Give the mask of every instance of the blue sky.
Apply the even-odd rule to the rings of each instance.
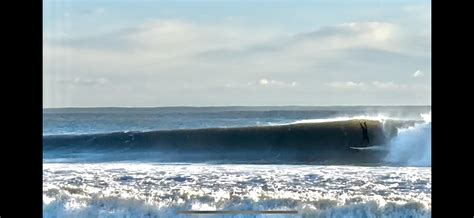
[[[106,0],[87,1],[83,0],[53,1],[46,0],[43,4],[43,59],[44,107],[149,106],[189,105],[193,106],[216,105],[370,105],[431,104],[431,1],[235,1],[142,1]]]

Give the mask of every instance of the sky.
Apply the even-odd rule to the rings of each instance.
[[[171,106],[232,106],[327,105],[431,105],[431,2],[424,0],[359,0],[318,1],[270,0],[176,0],[170,1],[144,0],[43,0],[43,107],[148,107]]]

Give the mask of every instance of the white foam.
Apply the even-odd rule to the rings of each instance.
[[[334,122],[341,121],[360,120],[369,120],[380,121],[384,121],[389,119],[390,118],[382,115],[377,115],[379,116],[363,116],[343,117],[328,118],[322,119],[307,119],[294,122],[291,124],[310,123],[315,123]]]
[[[392,163],[405,164],[413,166],[431,166],[431,112],[419,115],[424,119],[424,123],[418,123],[411,127],[399,129],[398,134],[394,139],[392,139],[389,145],[389,153],[385,159],[387,161]]]
[[[342,121],[361,120],[366,120],[379,121],[383,123],[386,121],[390,120],[399,121],[413,121],[410,119],[406,119],[398,117],[391,117],[381,114],[377,114],[379,115],[369,115],[349,116],[344,116],[328,118],[314,119],[308,119],[300,120],[292,122],[273,124],[269,124],[272,125],[283,125],[294,124],[313,123],[317,123],[336,122]]]
[[[297,210],[312,217],[325,217],[332,214],[342,217],[351,217],[361,213],[368,217],[377,214],[403,216],[430,214],[431,208],[431,174],[429,169],[413,167],[372,167],[338,166],[272,165],[209,165],[203,164],[181,165],[169,165],[138,163],[65,164],[44,164],[43,183],[43,201],[44,217],[175,217],[178,210]]]

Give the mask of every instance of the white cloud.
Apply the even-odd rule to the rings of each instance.
[[[88,78],[84,78],[76,77],[72,79],[61,79],[57,80],[61,83],[63,83],[73,85],[88,85],[86,86],[93,85],[103,85],[109,82],[107,79],[103,78],[94,78],[96,79]]]
[[[424,76],[424,72],[419,70],[417,70],[413,75],[413,77],[423,77]]]
[[[362,47],[367,48],[374,48],[402,52],[403,46],[400,46],[398,40],[400,36],[398,35],[399,27],[392,23],[372,22],[363,22],[359,23],[346,23],[338,25],[324,27],[312,32],[297,34],[295,37],[301,41],[295,44],[296,49],[302,49],[303,51],[310,50],[328,50],[337,49],[358,48]]]
[[[268,86],[285,86],[294,87],[296,86],[296,82],[295,81],[289,82],[274,80],[270,80],[263,78],[264,79],[260,79],[258,82],[259,85]]]
[[[400,35],[397,33],[399,28],[395,24],[376,22],[348,23],[334,26],[328,26],[309,33],[299,33],[292,37],[283,32],[271,29],[254,29],[244,26],[200,25],[194,23],[177,20],[154,20],[114,33],[93,37],[76,39],[63,37],[60,41],[47,41],[52,46],[61,46],[76,49],[75,53],[80,52],[105,53],[115,56],[124,52],[131,57],[126,60],[131,61],[138,58],[144,58],[148,57],[152,59],[161,58],[196,58],[207,57],[211,54],[222,59],[226,57],[233,58],[237,57],[244,58],[250,55],[258,60],[262,59],[285,58],[278,64],[283,64],[289,61],[297,61],[302,57],[307,58],[326,57],[330,54],[321,54],[330,51],[341,51],[341,49],[368,48],[397,52],[410,52],[410,48],[401,45]]]
[[[112,33],[84,38],[65,38],[61,39],[64,45],[81,49],[94,50],[100,50],[108,52],[121,52],[126,51],[143,55],[153,55],[153,57],[162,57],[166,58],[180,56],[195,55],[203,52],[226,49],[238,50],[255,44],[264,43],[275,37],[279,36],[279,32],[271,30],[253,29],[243,26],[205,25],[200,25],[195,23],[178,20],[154,19],[141,24],[117,31]]]
[[[315,31],[290,35],[286,32],[269,28],[253,28],[249,25],[219,25],[201,24],[179,20],[154,20],[115,33],[87,38],[78,38],[62,37],[58,42],[46,35],[43,45],[44,81],[49,84],[59,86],[67,84],[75,84],[78,92],[69,94],[72,100],[78,95],[85,95],[91,84],[100,84],[100,82],[92,82],[93,78],[114,78],[107,82],[117,90],[131,90],[115,100],[118,105],[128,105],[138,94],[143,97],[142,101],[151,104],[167,104],[154,93],[179,93],[178,89],[187,88],[193,89],[193,100],[181,104],[192,104],[211,94],[210,87],[237,87],[254,91],[260,87],[271,87],[275,88],[294,87],[295,93],[286,99],[302,98],[301,92],[314,93],[325,87],[318,81],[330,81],[334,78],[342,78],[348,80],[370,81],[375,73],[382,78],[386,75],[392,75],[397,71],[426,67],[422,64],[431,57],[428,48],[403,43],[410,40],[410,35],[400,33],[401,27],[395,24],[375,22],[349,23],[321,28]],[[364,89],[371,83],[348,81],[336,81],[325,84],[329,87],[339,89]],[[252,91],[239,93],[234,98],[244,102]],[[397,84],[386,84],[379,82],[372,85],[377,87],[394,88]],[[169,99],[178,99],[176,95],[169,94]],[[295,81],[316,85],[306,86]],[[74,83],[73,78],[82,78]],[[57,78],[69,81],[58,82]],[[347,78],[350,74],[358,77]],[[405,63],[400,66],[392,63]],[[278,96],[266,96],[270,99]]]
[[[239,83],[233,83],[235,84],[227,83],[226,82],[225,87],[229,88],[236,87],[240,88],[251,87],[296,87],[297,83],[296,81],[287,82],[285,81],[274,80],[270,79],[263,78],[255,82]]]
[[[260,79],[258,83],[261,85],[266,85],[270,82],[266,79],[261,79],[261,81]]]
[[[393,82],[388,82],[374,81],[372,84],[377,88],[382,89],[395,90],[400,89],[404,89],[408,88],[408,86],[403,84],[397,84]]]
[[[359,89],[370,90],[374,88],[385,90],[406,90],[412,88],[417,88],[413,86],[409,86],[405,84],[398,84],[391,81],[386,82],[378,81],[374,81],[370,83],[367,84],[362,82],[344,81],[334,81],[332,82],[324,84],[332,88],[344,90],[349,89]]]
[[[365,84],[361,82],[357,83],[358,82],[348,81],[332,81],[334,82],[326,83],[327,86],[338,89],[347,89],[360,88],[364,88],[365,86]]]

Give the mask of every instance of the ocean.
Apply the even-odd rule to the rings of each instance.
[[[431,217],[431,106],[378,106],[312,107],[286,106],[282,107],[173,107],[151,108],[63,108],[43,110],[43,217]],[[192,210],[223,211],[297,211],[293,214],[183,214],[179,212]],[[364,141],[362,127],[364,123],[368,126],[368,141]]]

